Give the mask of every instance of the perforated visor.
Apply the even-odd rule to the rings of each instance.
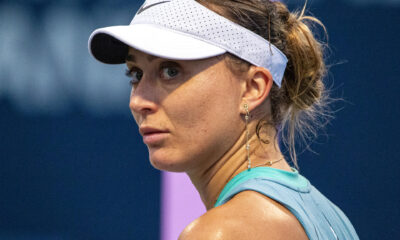
[[[103,28],[94,31],[89,40],[89,50],[96,59],[106,63],[123,63],[127,52],[127,45],[149,54],[165,58],[180,60],[190,60],[207,58],[228,52],[252,64],[269,70],[275,83],[280,86],[283,78],[287,62],[286,56],[275,46],[261,36],[225,18],[194,0],[147,0],[134,17],[129,26],[119,26]]]
[[[89,49],[92,55],[99,61],[110,64],[119,64],[124,63],[128,50],[128,46],[146,53],[152,55],[164,58],[179,60],[189,60],[202,59],[215,56],[220,55],[226,52],[225,50],[183,33],[148,24],[137,24],[128,26],[117,26],[102,28],[98,29],[92,33],[89,39]]]

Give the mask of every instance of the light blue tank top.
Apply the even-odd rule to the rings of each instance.
[[[358,240],[359,238],[356,233],[354,228],[343,212],[323,195],[305,178],[299,174],[294,168],[292,172],[266,167],[258,167],[242,172],[229,181],[222,191],[214,207],[222,205],[228,201],[237,194],[243,191],[250,190],[258,192],[278,202],[284,206],[297,218],[304,228],[307,235],[310,240]]]

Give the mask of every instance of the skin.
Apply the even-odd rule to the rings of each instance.
[[[230,71],[223,56],[190,61],[180,61],[158,58],[130,48],[126,63],[134,81],[132,88],[129,106],[141,133],[144,127],[152,127],[163,131],[156,140],[147,143],[150,162],[156,169],[179,172],[186,172],[199,193],[208,211],[202,216],[187,226],[180,236],[179,240],[194,239],[308,239],[298,220],[284,207],[267,197],[252,191],[246,191],[238,194],[226,204],[213,208],[219,194],[227,182],[239,173],[247,169],[247,164],[245,144],[246,140],[244,115],[245,115],[244,103],[248,104],[251,115],[249,124],[252,166],[260,165],[283,158],[273,128],[263,133],[263,137],[270,139],[270,144],[261,143],[255,133],[256,124],[261,119],[268,118],[270,106],[268,95],[273,83],[269,71],[263,68],[252,66],[246,74],[238,76]],[[286,161],[282,160],[271,166],[288,171],[292,171]]]

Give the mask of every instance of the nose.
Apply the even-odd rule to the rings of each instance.
[[[148,82],[150,81],[145,81],[143,78],[137,85],[132,88],[131,93],[129,106],[132,112],[132,114],[138,114],[143,115],[152,113],[156,111],[157,110],[156,95],[157,97],[155,86],[152,86],[152,84]]]

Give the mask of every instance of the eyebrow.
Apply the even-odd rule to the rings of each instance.
[[[125,59],[127,61],[137,62],[136,61],[136,59],[134,55],[130,54],[128,54]],[[158,58],[158,57],[150,55],[147,55],[147,59],[150,63],[151,62]]]

